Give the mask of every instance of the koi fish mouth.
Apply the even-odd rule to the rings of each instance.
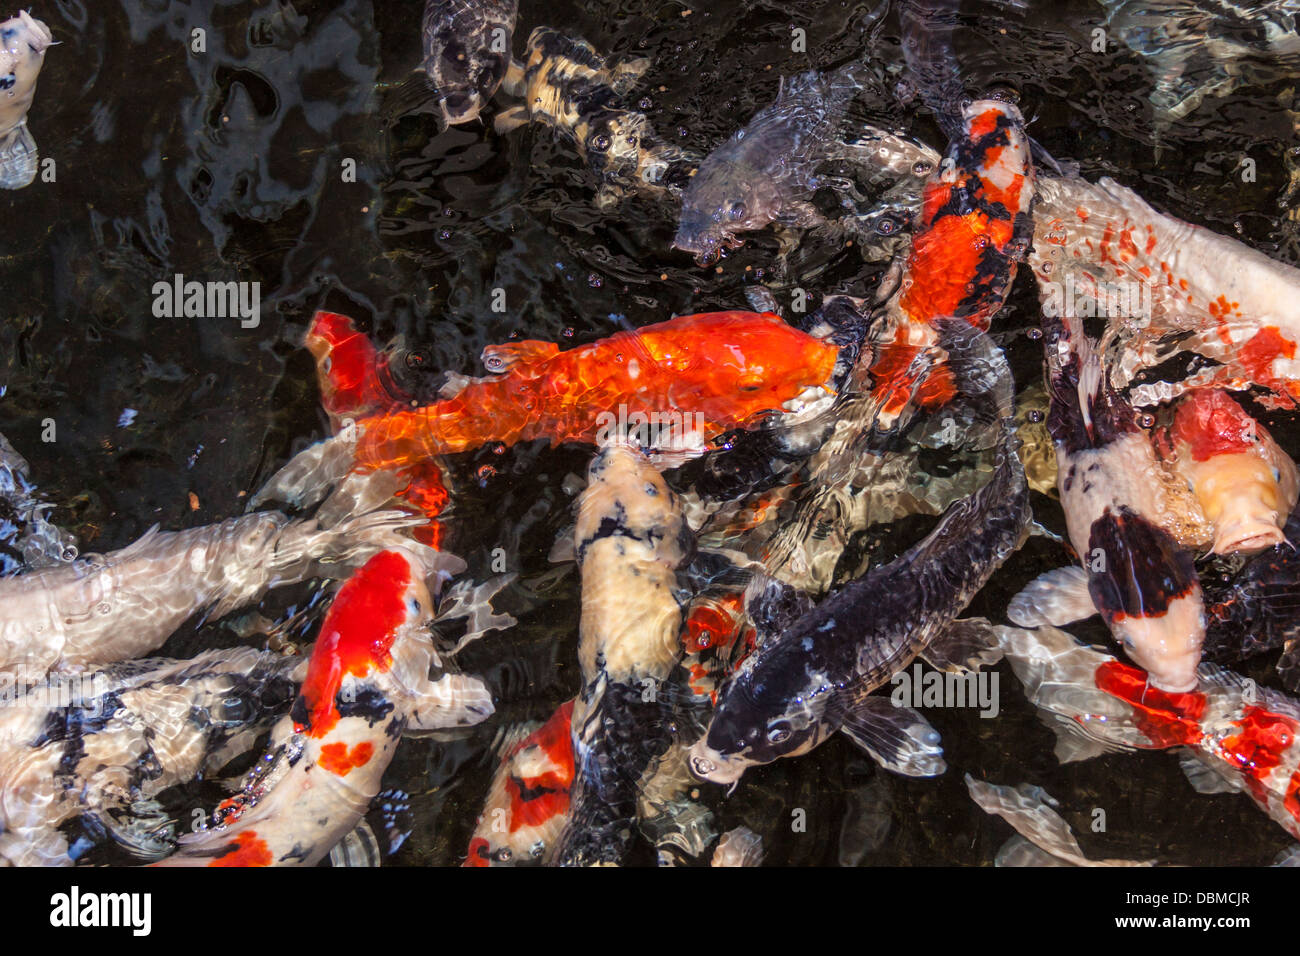
[[[751,762],[742,757],[734,755],[730,756],[721,754],[708,746],[706,740],[702,738],[693,745],[689,753],[688,764],[693,775],[702,781],[725,785],[737,783]]]
[[[738,249],[744,245],[744,241],[729,233],[713,234],[683,226],[678,232],[674,239],[673,247],[692,254],[697,265],[703,267],[711,266],[724,256],[727,251]]]

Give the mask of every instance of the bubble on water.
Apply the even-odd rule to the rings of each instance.
[[[984,250],[989,244],[989,240],[987,236],[981,235],[977,235],[973,240],[973,247],[977,250]]]
[[[1042,338],[1043,334],[1042,330],[1036,327],[1032,327],[1026,330],[1026,336],[1032,340],[1038,340]]]
[[[1154,415],[1150,413],[1141,413],[1138,417],[1138,423],[1143,428],[1149,429],[1155,425],[1156,419]]]
[[[492,452],[497,455],[501,455],[505,453],[506,449],[506,445],[503,443],[497,443],[492,446]]]
[[[642,110],[650,110],[653,106],[653,101],[651,97],[647,96],[641,99],[638,103],[638,108]]]
[[[899,228],[899,223],[891,217],[885,216],[878,220],[875,227],[877,233],[886,236],[894,234]]]
[[[1034,409],[1027,412],[1027,419],[1033,423],[1039,423],[1043,421],[1045,416],[1042,410]]]
[[[493,477],[497,474],[497,469],[491,465],[485,464],[478,468],[476,474],[481,484],[486,483],[486,481]]]
[[[562,336],[567,338],[571,338],[575,334],[575,330],[571,327],[567,327],[562,330]]]
[[[449,229],[442,229],[439,233],[439,238],[443,240],[449,239],[452,235],[452,231]]]
[[[405,357],[405,363],[408,368],[414,369],[423,368],[426,364],[426,357],[421,351],[409,351]]]
[[[589,286],[593,288],[600,288],[604,282],[599,275],[593,272],[589,274],[587,281]]]

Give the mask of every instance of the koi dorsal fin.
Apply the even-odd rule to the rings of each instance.
[[[559,348],[556,343],[536,340],[525,340],[488,346],[483,349],[481,357],[483,364],[490,373],[498,374],[510,371],[522,365],[535,364],[546,360],[558,354]]]

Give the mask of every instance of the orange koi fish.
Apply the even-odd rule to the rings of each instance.
[[[570,795],[575,769],[571,732],[571,721],[574,702],[570,700],[561,705],[545,724],[538,726],[506,751],[492,782],[484,808],[469,845],[464,867],[479,867],[547,864],[569,819]]]
[[[490,442],[514,443],[547,437],[552,443],[596,441],[602,430],[613,437],[619,426],[656,428],[678,441],[701,440],[744,425],[799,398],[805,390],[828,385],[839,353],[836,346],[789,327],[776,314],[729,311],[683,316],[561,352],[553,342],[523,341],[487,347],[482,361],[494,375],[471,381],[449,398],[418,409],[387,412],[362,421],[355,459],[366,470],[404,467],[432,457],[471,450]]]
[[[389,550],[372,557],[340,590],[323,623],[299,694],[289,714],[273,730],[270,752],[239,796],[222,806],[227,811],[221,826],[182,838],[180,849],[157,866],[313,866],[356,826],[380,788],[381,779],[404,730],[471,725],[494,712],[489,691],[478,679],[448,673],[431,680],[430,669],[442,670],[428,629],[433,607],[419,560],[402,551]]]

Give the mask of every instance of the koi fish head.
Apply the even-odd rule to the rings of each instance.
[[[833,376],[838,350],[833,344],[797,330],[773,314],[735,311],[686,316],[640,330],[637,338],[655,362],[682,384],[680,398],[674,397],[674,406],[701,412],[711,421],[741,424],[760,412],[779,409],[809,390],[826,386]]]
[[[629,182],[637,178],[643,159],[643,150],[650,135],[648,124],[644,114],[630,111],[606,109],[598,112],[587,122],[581,146],[590,168],[607,182]]]
[[[580,562],[593,542],[615,534],[643,542],[661,559],[675,566],[690,548],[689,528],[683,520],[677,497],[645,455],[630,444],[616,442],[608,445],[597,454],[588,468],[588,484],[579,501],[575,537]]]
[[[716,261],[726,249],[738,248],[744,243],[735,237],[739,233],[762,229],[776,218],[781,209],[781,192],[778,184],[770,177],[742,162],[734,162],[729,150],[723,148],[706,158],[684,192],[681,215],[673,246],[693,254],[698,265],[708,265]]]
[[[1191,556],[1168,533],[1125,507],[1116,513],[1109,509],[1092,525],[1086,562],[1089,578],[1089,593],[1113,634],[1134,661],[1150,673],[1152,685],[1168,691],[1183,692],[1195,687],[1206,625],[1202,594]]]
[[[410,553],[393,549],[377,553],[342,585],[323,623],[308,666],[308,672],[291,713],[296,724],[312,737],[321,737],[336,725],[341,715],[336,703],[346,677],[363,678],[377,671],[389,670],[394,644],[408,629],[421,627],[432,619],[433,603],[424,581],[422,563]]]
[[[1281,529],[1300,492],[1300,479],[1294,462],[1276,443],[1266,430],[1223,390],[1194,390],[1180,402],[1166,437],[1173,450],[1175,469],[1187,482],[1214,530],[1213,550],[1218,553],[1253,552],[1280,544],[1285,539]]]
[[[751,656],[723,689],[705,736],[691,747],[689,763],[692,773],[700,779],[721,784],[736,783],[747,768],[806,753],[822,742],[834,730],[825,717],[831,701],[831,688],[821,675],[809,672],[801,645],[774,646],[760,658]]]
[[[443,128],[472,121],[493,96],[505,77],[510,63],[510,46],[515,18],[496,22],[480,16],[475,22],[467,22],[465,8],[460,4],[429,3],[426,8],[422,26],[425,55],[422,67],[437,89],[438,119]]]
[[[44,23],[32,17],[25,11],[21,11],[18,16],[0,23],[0,88],[8,91],[10,96],[23,94],[39,72],[45,50],[53,43],[53,35]]]

